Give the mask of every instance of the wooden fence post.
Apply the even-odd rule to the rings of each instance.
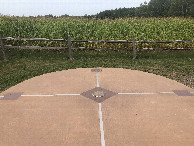
[[[68,34],[68,45],[69,55],[69,59],[72,60],[73,60],[72,53],[71,42],[71,38]]]
[[[1,51],[3,55],[3,58],[6,63],[7,59],[6,55],[4,51],[4,46],[2,36],[0,34],[0,39],[1,47]]]
[[[136,59],[136,49],[135,40],[135,36],[133,39],[133,59]]]

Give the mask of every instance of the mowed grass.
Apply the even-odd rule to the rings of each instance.
[[[10,50],[6,50],[6,53],[9,59],[8,63],[3,61],[2,55],[0,51],[0,92],[1,92],[23,81],[39,75],[56,71],[79,68],[91,68],[95,67],[116,68],[123,68],[135,70],[139,70],[152,73],[166,77],[175,80],[188,86],[194,89],[194,50],[182,50],[150,51],[146,51],[138,52],[138,58],[135,60],[132,59],[132,52],[124,51],[94,51],[74,50],[73,53],[74,60],[70,61],[68,58],[68,53],[64,51],[54,50],[24,50],[12,49]]]

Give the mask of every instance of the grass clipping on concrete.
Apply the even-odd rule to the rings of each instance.
[[[0,54],[0,92],[1,92],[23,81],[39,75],[56,71],[79,68],[91,68],[95,67],[114,68],[123,68],[142,71],[152,73],[166,77],[177,81],[188,86],[189,87],[194,88],[194,50],[180,50],[146,51],[138,52],[138,56],[136,60],[132,60],[132,52],[124,51],[94,51],[74,50],[73,53],[74,60],[72,61],[69,60],[67,52],[63,50],[31,50],[7,49],[6,51],[9,61],[7,62],[3,62],[2,54]]]

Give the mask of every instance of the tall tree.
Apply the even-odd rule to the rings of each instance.
[[[168,13],[170,17],[171,16],[184,16],[184,17],[188,16],[192,16],[192,14],[193,12],[191,11],[194,11],[192,7],[193,7],[194,3],[194,1],[192,0],[172,0],[170,8]]]
[[[135,16],[138,17],[149,17],[149,14],[147,2],[144,2],[144,4],[140,4],[140,7],[137,7],[135,10]]]
[[[191,4],[189,9],[188,16],[194,17],[194,3],[192,4]]]
[[[148,5],[148,8],[150,16],[154,17],[158,17],[161,16],[159,17],[164,17],[168,16],[168,12],[170,7],[171,1],[172,0],[151,0]]]

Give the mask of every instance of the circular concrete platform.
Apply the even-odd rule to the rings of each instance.
[[[194,90],[175,81],[156,75],[144,72],[118,68],[99,68],[95,69],[89,68],[80,68],[78,69],[73,69],[51,73],[39,76],[23,82],[11,88],[0,94],[0,145],[5,146],[83,146],[148,146],[152,145],[157,146],[165,145],[174,146],[194,146]]]

